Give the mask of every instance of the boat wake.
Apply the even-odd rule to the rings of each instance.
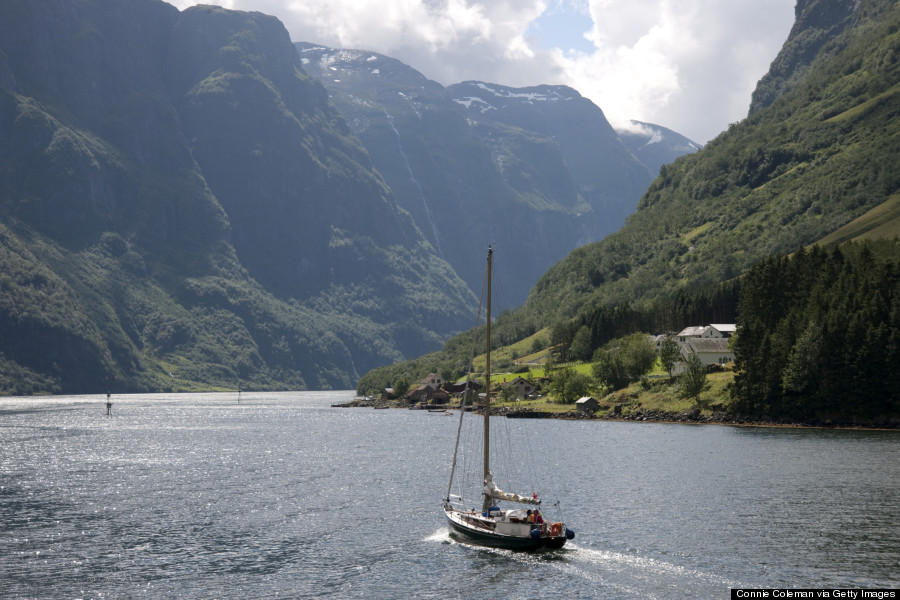
[[[585,578],[606,588],[628,594],[635,593],[647,594],[650,589],[656,592],[645,597],[654,598],[669,598],[675,589],[686,594],[682,597],[695,596],[704,596],[711,591],[715,593],[732,588],[740,587],[741,583],[722,577],[715,573],[689,567],[650,557],[611,551],[583,548],[572,543],[570,553],[565,554],[568,560],[554,565],[570,574]]]
[[[450,532],[449,528],[441,528],[432,534],[425,537],[423,541],[430,542],[451,543],[456,543],[456,541],[450,536]]]
[[[635,598],[666,599],[676,597],[707,597],[716,596],[733,588],[742,587],[742,583],[721,576],[717,573],[647,556],[582,547],[573,541],[561,549],[521,552],[467,544],[452,537],[449,528],[443,527],[426,537],[425,541],[470,548],[481,555],[492,554],[504,561],[521,564],[523,570],[531,570],[538,567],[555,571],[567,581],[580,580],[599,593],[601,598]]]

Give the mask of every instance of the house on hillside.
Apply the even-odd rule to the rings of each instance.
[[[516,377],[509,385],[515,386],[517,397],[521,398],[525,398],[534,391],[535,388],[533,384],[521,377]]]
[[[675,336],[680,343],[686,343],[688,339],[699,338],[705,339],[718,338],[730,338],[735,331],[736,327],[734,324],[719,324],[715,325],[695,326],[685,328]]]
[[[672,375],[678,375],[684,372],[688,362],[692,356],[696,356],[702,364],[708,367],[712,365],[724,365],[735,360],[734,352],[728,347],[730,339],[723,337],[701,337],[686,337],[684,342],[678,342],[682,360],[675,365],[672,371]]]
[[[444,382],[443,378],[435,373],[431,373],[420,381],[420,385],[408,392],[405,396],[406,400],[411,404],[418,403],[426,403],[430,402],[445,403],[449,400],[449,394],[441,388]],[[436,394],[438,396],[437,400],[433,400]]]
[[[734,361],[734,354],[728,347],[728,340],[723,338],[694,338],[681,345],[682,355],[686,361],[691,355],[695,355],[700,359],[703,364],[708,366],[714,364],[722,365]]]
[[[440,388],[443,385],[444,381],[441,376],[434,373],[431,373],[421,381],[421,385],[430,387],[433,390]]]
[[[685,371],[687,362],[691,356],[697,356],[703,365],[722,365],[734,361],[734,352],[728,348],[729,338],[737,331],[734,324],[717,324],[712,325],[687,327],[676,335],[676,339],[679,343],[679,347],[683,360],[676,364],[672,371],[673,375],[677,375]]]
[[[668,334],[660,334],[651,336],[651,340],[658,354],[662,348],[662,344],[665,339],[671,336]]]

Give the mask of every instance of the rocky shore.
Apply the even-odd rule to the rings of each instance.
[[[704,414],[697,408],[679,412],[638,409],[625,415],[613,408],[607,411],[599,411],[595,413],[588,413],[571,410],[563,412],[547,412],[516,408],[500,407],[492,410],[492,415],[514,418],[543,418],[577,420],[592,420],[638,422],[738,425],[764,427],[818,427],[874,429],[900,429],[900,422],[870,423],[853,422],[839,423],[827,421],[801,422],[773,419],[755,418],[730,414],[720,411]]]

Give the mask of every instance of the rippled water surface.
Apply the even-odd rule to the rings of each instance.
[[[234,394],[115,396],[111,417],[105,415],[105,397],[0,398],[0,595],[4,598],[546,598],[726,598],[731,587],[899,587],[900,576],[900,432],[775,429],[598,422],[503,419],[503,427],[537,442],[533,462],[550,465],[554,495],[577,538],[562,550],[530,554],[478,549],[451,540],[439,506],[444,495],[457,419],[420,411],[330,408],[331,403],[348,400],[352,392],[245,394],[239,404]]]

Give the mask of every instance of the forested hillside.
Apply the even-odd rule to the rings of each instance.
[[[600,242],[579,248],[548,271],[532,291],[524,308],[502,315],[494,328],[497,345],[508,344],[550,327],[557,356],[564,358],[578,330],[587,327],[593,349],[630,332],[664,333],[699,324],[737,321],[739,345],[734,409],[757,416],[849,422],[858,417],[871,424],[897,419],[896,386],[885,375],[885,356],[867,362],[876,353],[890,353],[896,334],[896,241],[878,247],[885,258],[864,268],[858,263],[876,251],[853,249],[844,254],[802,249],[820,242],[832,246],[853,238],[894,238],[899,234],[900,169],[900,4],[886,0],[843,3],[812,0],[797,3],[798,20],[771,74],[761,81],[769,100],[755,103],[753,113],[695,153],[664,166],[624,228]],[[460,364],[464,335],[448,343],[444,352],[367,374],[359,385],[372,387],[407,371],[413,381],[419,370],[440,370],[453,375]],[[837,376],[812,384],[811,377],[827,367]],[[871,382],[851,392],[850,388],[864,377]],[[819,286],[841,284],[827,296]],[[825,394],[844,394],[824,404]],[[796,261],[783,257],[801,250]]]
[[[852,23],[827,47],[841,46],[843,50],[818,63],[790,90],[710,142],[703,150],[665,166],[621,231],[598,243],[579,248],[555,266],[538,282],[520,316],[538,327],[566,320],[605,304],[646,300],[683,287],[723,281],[737,276],[767,257],[816,242],[873,208],[889,201],[900,189],[900,171],[896,167],[900,149],[900,42],[900,6],[887,0],[865,0],[851,14]],[[833,2],[806,3],[806,11],[831,9]]]

